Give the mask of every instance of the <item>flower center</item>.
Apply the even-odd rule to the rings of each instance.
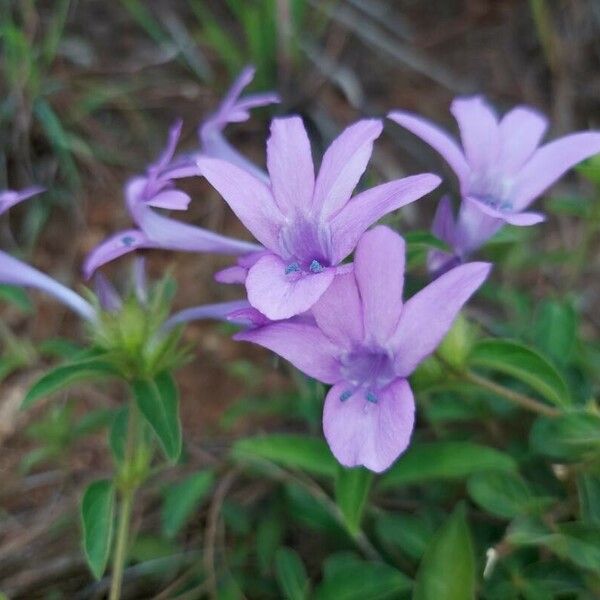
[[[480,173],[474,174],[469,184],[468,194],[483,203],[496,210],[503,212],[512,212],[513,208],[511,200],[511,194],[513,183],[511,180],[501,173],[491,171],[482,174]]]
[[[328,228],[303,216],[298,216],[285,224],[280,233],[280,242],[282,257],[289,262],[285,274],[301,272],[320,273],[327,267],[331,265],[330,257],[330,236]]]
[[[394,372],[392,359],[386,351],[380,348],[374,349],[359,348],[348,353],[341,358],[342,368],[341,372],[344,379],[349,385],[349,389],[344,391],[340,397],[340,401],[345,401],[357,391],[361,391],[368,402],[378,403],[378,391],[392,381],[396,376]]]

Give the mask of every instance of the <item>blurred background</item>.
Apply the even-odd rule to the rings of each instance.
[[[418,112],[455,131],[448,107],[454,96],[483,92],[500,111],[522,102],[538,108],[551,118],[551,136],[600,126],[600,3],[596,0],[429,0],[148,0],[2,0],[0,7],[0,188],[18,189],[34,183],[45,186],[49,192],[16,208],[0,225],[1,246],[72,286],[81,287],[80,264],[87,252],[108,235],[130,224],[121,195],[124,183],[160,153],[169,125],[180,116],[185,122],[180,149],[196,147],[198,123],[211,112],[242,67],[252,63],[258,70],[250,91],[278,90],[282,104],[255,111],[248,122],[227,128],[228,139],[261,166],[270,116],[292,112],[302,114],[312,137],[315,158],[343,127],[364,115],[381,117],[395,107]],[[111,468],[103,433],[87,436],[105,423],[103,410],[120,404],[124,391],[118,388],[86,388],[25,414],[17,409],[26,388],[58,354],[55,345],[40,342],[58,338],[82,340],[81,326],[55,302],[32,293],[30,306],[24,299],[4,298],[0,306],[3,347],[0,364],[0,589],[11,598],[101,598],[107,582],[93,583],[80,552],[75,508],[83,483]],[[263,552],[259,570],[269,580],[268,530],[260,550],[254,550],[254,532],[263,517],[281,511],[272,481],[245,479],[231,469],[211,497],[230,495],[224,505],[208,501],[177,538],[160,534],[162,487],[200,468],[228,469],[224,461],[233,440],[256,431],[319,431],[321,391],[308,381],[296,381],[265,352],[231,341],[228,327],[205,323],[188,326],[184,337],[193,345],[193,360],[179,372],[186,456],[182,465],[164,475],[143,497],[144,527],[137,537],[127,598],[175,598],[172,582],[193,570],[208,536],[230,549],[229,561],[253,569],[247,553]],[[511,250],[505,261],[513,270],[497,274],[499,281],[527,286],[530,306],[543,295],[553,295],[569,281],[561,270],[560,253],[581,240],[582,225],[559,200],[590,190],[573,175],[559,186],[553,224],[519,234],[540,254]],[[147,252],[149,273],[159,278],[167,269],[178,283],[175,307],[239,298],[236,288],[214,284],[212,273],[228,263],[221,257]],[[441,160],[422,143],[389,122],[376,148],[368,176],[377,181],[424,171],[449,173]],[[224,203],[200,178],[182,182],[193,199],[185,221],[234,236],[248,237]],[[583,265],[584,331],[594,338],[600,319],[594,312],[599,291],[597,258]],[[441,190],[415,207],[404,210],[398,227],[427,229]],[[321,541],[292,530],[285,539],[307,559],[309,572],[318,571]],[[522,298],[507,299],[504,313],[522,333],[529,325]],[[226,536],[221,521],[216,531],[205,533],[206,511],[220,509],[237,542]],[[118,284],[128,278],[131,262],[127,257],[105,269]],[[281,594],[267,584],[244,594],[252,598],[278,598]],[[96,422],[81,421],[91,410]],[[205,597],[193,587],[189,598]],[[455,189],[449,176],[444,189]]]

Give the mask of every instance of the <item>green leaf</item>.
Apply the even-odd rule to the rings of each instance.
[[[104,573],[109,556],[113,532],[115,492],[112,482],[108,480],[100,480],[92,483],[88,486],[84,493],[81,505],[81,514],[83,526],[83,542],[85,554],[89,567],[96,579],[100,579]]]
[[[31,407],[43,397],[64,389],[82,381],[89,381],[118,376],[118,372],[113,365],[105,361],[98,359],[92,359],[60,366],[55,368],[40,378],[29,390],[22,404],[22,409],[26,409]]]
[[[468,492],[473,501],[483,509],[493,515],[509,519],[529,512],[536,504],[533,493],[525,481],[516,473],[490,471],[476,474],[470,477],[467,484]],[[541,505],[538,499],[537,506]]]
[[[476,343],[468,360],[471,366],[484,368],[513,377],[529,386],[554,405],[561,407],[567,407],[571,405],[571,401],[567,387],[562,377],[550,362],[534,350],[518,342],[501,339],[485,339]]]
[[[284,525],[282,516],[270,507],[266,511],[258,524],[256,530],[256,540],[255,545],[257,558],[261,574],[266,575],[271,572],[276,551],[282,543],[284,532]]]
[[[535,422],[530,432],[529,440],[531,448],[537,453],[561,460],[575,461],[596,455],[600,449],[600,416],[595,414],[579,412],[581,413],[569,413],[555,417],[539,417]]]
[[[587,474],[580,474],[577,478],[577,485],[580,508],[580,514],[583,522],[590,523],[596,526],[600,526],[600,477],[595,475]]]
[[[282,547],[276,552],[275,559],[275,567],[278,583],[283,596],[287,600],[303,600],[307,597],[310,587],[310,583],[303,563],[298,553],[293,549]]]
[[[335,484],[335,494],[336,502],[341,511],[349,531],[352,535],[356,535],[360,529],[361,520],[373,479],[373,474],[363,467],[353,468],[346,468],[339,466]]]
[[[180,456],[182,445],[182,440],[179,413],[179,399],[175,384],[170,374],[165,372],[160,374],[153,380],[135,380],[132,384],[132,389],[138,408],[156,435],[167,458],[172,461],[176,461]]]
[[[422,483],[438,479],[463,479],[474,473],[491,470],[512,471],[517,469],[516,463],[512,457],[493,448],[469,442],[451,441],[443,442],[416,443],[399,459],[391,469],[380,478],[379,483],[380,488],[385,489],[405,485]]]
[[[409,514],[396,513],[392,514],[384,514],[378,517],[375,524],[375,530],[379,539],[385,544],[403,552],[414,559],[420,559],[423,555],[434,532],[432,523],[428,520],[420,516]]]
[[[571,305],[565,302],[549,299],[543,301],[538,308],[533,328],[536,346],[555,361],[558,366],[567,364],[572,355],[577,332],[577,316]]]
[[[240,460],[255,457],[268,460],[287,468],[298,469],[319,476],[327,476],[334,477],[337,472],[338,465],[325,442],[321,439],[302,435],[290,434],[271,434],[237,440],[232,449],[232,454],[235,459]]]
[[[33,306],[31,301],[25,290],[19,287],[5,284],[0,284],[0,299],[8,302],[14,305],[22,311],[25,312],[29,312],[32,310]]]
[[[112,452],[115,461],[119,464],[123,462],[125,456],[125,452],[128,424],[128,417],[129,411],[127,406],[124,406],[116,412],[109,434],[109,446]]]
[[[194,473],[178,484],[170,485],[165,492],[162,510],[162,531],[167,538],[174,538],[195,510],[197,510],[212,488],[214,481],[214,474],[208,470]]]
[[[380,563],[364,561],[351,556],[342,555],[339,559],[335,555],[326,561],[324,580],[317,588],[314,595],[315,600],[394,600],[411,589],[412,583],[408,577],[396,569],[384,563]]]
[[[475,570],[475,560],[472,541],[465,515],[464,505],[460,505],[449,518],[433,539],[427,549],[418,570],[413,599],[418,600],[465,600],[475,598],[476,575]]]

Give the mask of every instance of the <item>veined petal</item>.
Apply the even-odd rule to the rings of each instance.
[[[487,263],[473,262],[455,268],[442,275],[408,300],[403,307],[398,325],[389,343],[395,354],[395,371],[399,376],[406,377],[412,373],[419,363],[434,351],[450,328],[459,311],[471,296],[482,284],[491,270],[491,265]]]
[[[339,380],[339,372],[340,368],[337,358],[339,350],[316,326],[308,324],[288,321],[280,321],[257,329],[241,332],[235,335],[233,339],[251,342],[262,346],[272,351],[287,360],[304,373],[324,383],[332,384]]]
[[[374,140],[380,136],[383,127],[381,121],[377,119],[369,119],[360,121],[346,128],[332,143],[324,154],[315,185],[314,194],[314,210],[320,212],[322,218],[327,219],[335,214],[345,205],[365,170],[372,153]]]
[[[500,169],[505,173],[511,174],[517,171],[532,155],[540,143],[548,126],[548,121],[546,117],[536,110],[523,106],[519,106],[508,112],[501,120],[499,125],[501,149],[499,159]]]
[[[19,203],[45,191],[45,188],[38,186],[32,186],[19,191],[11,190],[7,190],[0,192],[0,215]]]
[[[386,226],[378,226],[364,234],[358,243],[354,259],[354,271],[362,303],[365,338],[367,342],[372,340],[384,347],[390,335],[394,332],[401,314],[405,261],[405,242],[399,235]]]
[[[363,329],[362,306],[354,274],[350,272],[336,276],[330,286],[313,306],[311,311],[320,330],[337,345],[348,350],[363,340]]]
[[[83,268],[84,278],[89,279],[97,269],[107,263],[133,251],[139,249],[153,247],[145,234],[139,230],[135,229],[128,229],[117,233],[95,247],[87,256],[84,262]]]
[[[263,245],[275,252],[279,252],[279,233],[284,219],[283,215],[277,206],[268,187],[246,171],[235,165],[219,159],[199,158],[198,163],[202,173],[211,184],[221,195],[242,222]]]
[[[405,379],[398,378],[377,392],[377,403],[368,402],[360,390],[342,400],[348,388],[345,383],[337,383],[328,393],[325,401],[323,417],[323,427],[325,436],[333,454],[340,463],[347,467],[363,466],[372,471],[381,472],[389,468],[396,459],[408,446],[414,426],[415,403],[411,388]]]
[[[45,274],[23,262],[5,253],[0,251],[0,282],[5,284],[36,288],[52,296],[87,320],[96,320],[96,313],[93,306],[72,290]]]
[[[312,206],[315,181],[313,164],[309,139],[300,117],[294,116],[285,118],[274,118],[271,124],[271,135],[267,143],[267,167],[269,174],[273,196],[281,211],[285,214],[293,214],[294,210],[308,211]]]
[[[335,276],[335,271],[331,268],[327,268],[318,273],[312,273],[296,272],[286,273],[288,265],[278,257],[274,255],[266,255],[250,268],[246,280],[246,287],[249,301],[253,306],[272,320],[286,319],[309,310],[322,295],[332,282]]]
[[[469,167],[465,157],[460,147],[449,134],[431,122],[412,113],[401,111],[394,111],[388,114],[389,118],[410,131],[415,135],[423,140],[441,155],[461,181],[467,178],[469,171]]]
[[[181,324],[196,320],[204,320],[208,319],[227,320],[230,313],[248,308],[250,306],[247,300],[238,300],[234,301],[203,305],[188,308],[175,313],[165,321],[161,328],[162,331],[166,333],[175,327]]]
[[[563,137],[544,145],[536,151],[517,174],[513,194],[513,207],[517,210],[521,210],[527,207],[540,195],[570,169],[581,161],[594,155],[600,153],[600,133],[594,132],[580,132]]]
[[[338,264],[353,251],[361,235],[373,224],[387,214],[420,198],[430,192],[438,186],[441,180],[438,176],[431,174],[420,174],[389,182],[369,189],[352,198],[330,222],[332,234],[333,262]]]
[[[473,171],[484,170],[492,165],[497,161],[500,150],[500,135],[497,117],[494,111],[480,95],[466,98],[457,98],[452,102],[450,110],[458,122],[462,143],[467,161]]]

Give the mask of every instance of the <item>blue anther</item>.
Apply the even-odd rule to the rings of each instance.
[[[368,392],[366,395],[366,399],[368,402],[376,404],[378,402],[378,398],[376,396],[373,392]]]
[[[286,275],[294,272],[298,272],[300,271],[300,267],[298,263],[299,262],[294,262],[290,264],[285,268],[285,273]]]
[[[340,395],[340,399],[343,403],[344,402],[349,399],[352,395],[352,391],[350,390],[346,390]]]
[[[125,236],[122,238],[122,243],[126,246],[128,247],[132,246],[136,239],[131,236]]]
[[[315,274],[320,273],[324,270],[324,268],[317,260],[313,260],[310,265],[309,268],[310,271]]]
[[[504,212],[508,212],[512,210],[512,204],[509,202],[504,202],[500,204],[499,209],[500,211]]]

